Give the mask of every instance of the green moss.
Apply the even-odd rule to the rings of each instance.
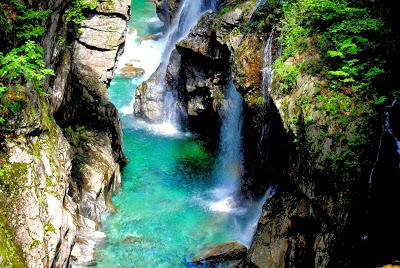
[[[8,268],[9,267],[26,267],[21,248],[15,244],[12,231],[10,230],[8,226],[6,217],[4,215],[2,210],[0,210],[0,267]]]
[[[45,232],[50,232],[55,233],[56,231],[54,227],[51,223],[47,223],[44,227]]]
[[[31,249],[36,248],[40,245],[40,242],[37,240],[33,240],[33,241],[30,246]]]
[[[5,163],[7,164],[3,164],[7,167],[7,172],[2,175],[4,176],[0,176],[0,188],[4,190],[10,194],[17,194],[22,188],[26,181],[26,174],[29,165],[26,163],[10,163],[12,164]]]

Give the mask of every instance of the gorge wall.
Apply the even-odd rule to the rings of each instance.
[[[47,67],[55,70],[55,75],[46,80],[44,89],[47,94],[40,94],[33,90],[26,90],[20,102],[22,108],[15,116],[9,117],[7,127],[2,127],[0,136],[1,148],[1,166],[5,168],[1,175],[0,194],[1,225],[2,229],[0,263],[7,266],[20,267],[65,267],[95,263],[94,250],[97,243],[104,239],[105,235],[98,231],[102,213],[113,208],[109,197],[122,186],[120,170],[126,161],[122,151],[121,127],[116,108],[108,101],[107,90],[118,54],[123,47],[130,13],[130,0],[125,1],[100,1],[94,10],[84,10],[86,18],[79,26],[66,21],[66,12],[74,7],[72,1],[37,1],[33,3],[23,3],[30,8],[52,11],[48,19],[42,22],[47,30],[39,42],[44,48],[44,56]],[[4,5],[12,11],[13,7]]]
[[[220,108],[227,97],[227,85],[232,80],[245,101],[243,133],[244,174],[241,183],[241,202],[260,198],[269,187],[275,187],[275,194],[266,201],[250,247],[246,252],[240,247],[240,267],[345,267],[381,265],[392,260],[398,255],[397,242],[400,235],[395,221],[390,218],[399,208],[396,200],[399,174],[400,108],[392,93],[380,92],[386,99],[384,105],[371,96],[359,103],[350,87],[341,87],[337,92],[326,89],[326,82],[314,69],[321,59],[314,36],[308,38],[287,57],[282,41],[289,33],[284,31],[285,14],[279,1],[246,1],[221,0],[217,11],[205,13],[186,38],[180,41],[172,53],[167,68],[165,82],[169,91],[175,93],[182,121],[187,128],[199,136],[211,150],[216,150],[221,124]],[[113,208],[109,198],[121,185],[120,171],[126,160],[122,152],[121,127],[115,107],[108,101],[107,90],[117,57],[123,47],[129,12],[130,1],[100,1],[95,10],[87,11],[79,31],[65,21],[65,12],[70,6],[70,1],[53,0],[24,3],[29,6],[54,11],[44,23],[47,30],[39,42],[43,45],[46,65],[56,73],[45,81],[45,94],[36,93],[27,83],[25,92],[17,97],[21,107],[16,116],[7,115],[7,127],[1,125],[0,142],[0,264],[35,267],[63,267],[95,263],[94,252],[97,243],[104,239],[104,234],[98,231],[102,213]],[[147,85],[158,78],[154,76],[136,91],[135,114],[154,123],[159,119],[164,96],[153,95]],[[156,0],[159,17],[169,25],[181,1]],[[387,16],[389,25],[399,12],[388,7],[386,1],[365,1],[374,3],[377,16]],[[383,49],[389,65],[395,65],[399,57],[395,52],[400,42],[388,39],[389,48]],[[265,85],[267,66],[272,68],[270,81]],[[265,60],[267,49],[273,62]],[[393,74],[389,73],[386,80],[391,81]],[[373,112],[367,113],[372,104]]]

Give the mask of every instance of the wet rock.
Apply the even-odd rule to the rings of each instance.
[[[150,122],[155,123],[159,123],[162,121],[164,114],[164,95],[161,90],[155,89],[158,87],[157,82],[155,76],[152,76],[145,82],[139,86],[135,93],[135,101],[134,108],[135,116],[143,119]]]
[[[144,36],[143,35],[142,41],[152,40],[156,41],[162,37],[162,35],[158,34],[148,34]]]
[[[318,233],[322,227],[322,223],[318,223],[318,218],[310,203],[307,199],[297,197],[290,193],[280,193],[273,196],[266,204],[263,209],[263,213],[257,227],[255,235],[246,260],[247,265],[251,265],[257,267],[310,267],[314,266],[314,258],[315,254],[314,245]]]
[[[208,267],[219,267],[223,264],[223,267],[236,267],[242,260],[246,256],[247,250],[245,246],[238,242],[232,242],[226,242],[218,244],[212,244],[205,250],[197,256],[191,260],[191,264],[196,265],[205,265]]]
[[[113,1],[107,0],[98,0],[99,4],[95,10],[99,13],[106,14],[115,15],[124,19],[125,20],[129,20],[130,12],[130,4],[131,4],[130,0],[125,0],[117,1],[111,0]]]
[[[133,77],[137,77],[143,75],[145,72],[145,70],[141,68],[136,67],[131,64],[126,64],[121,70],[121,74],[124,76]]]
[[[157,15],[165,25],[165,30],[170,25],[175,14],[178,9],[179,5],[182,0],[153,0],[156,6]]]

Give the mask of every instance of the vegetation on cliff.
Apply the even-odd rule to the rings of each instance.
[[[314,91],[297,97],[296,101],[302,112],[295,117],[286,119],[300,131],[305,130],[305,137],[300,135],[294,140],[304,151],[309,151],[325,163],[326,173],[339,174],[351,178],[360,176],[365,168],[364,163],[367,152],[373,150],[369,141],[373,140],[378,119],[389,99],[393,98],[398,90],[391,79],[392,73],[388,51],[394,52],[392,46],[396,41],[391,28],[386,22],[384,16],[377,12],[379,4],[368,1],[332,0],[315,1],[311,0],[294,0],[283,2],[275,13],[283,18],[277,25],[280,32],[279,42],[282,46],[282,53],[274,63],[274,71],[273,94],[284,97],[297,95],[296,90],[303,86],[305,80],[314,81]],[[263,25],[263,19],[259,19],[256,26]],[[327,139],[331,144],[329,150],[325,145]],[[287,109],[288,102],[283,102],[283,109]],[[277,1],[269,1],[271,7]]]
[[[38,40],[45,32],[44,23],[50,15],[51,11],[27,6],[16,0],[12,0],[8,3],[0,3],[0,29],[2,33],[0,39],[0,126],[7,126],[7,118],[13,117],[23,107],[21,101],[26,93],[26,88],[31,88],[44,95],[43,83],[45,79],[46,75],[51,75],[55,73],[46,67],[43,58],[43,47],[38,44]]]

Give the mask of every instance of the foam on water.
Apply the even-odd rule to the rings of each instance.
[[[145,72],[142,78],[143,81],[148,79],[157,69],[162,59],[162,52],[165,46],[165,42],[162,40],[157,41],[155,40],[139,40],[137,30],[133,29],[127,35],[125,49],[119,60],[118,65],[116,69],[116,74],[120,75],[122,70],[127,64],[131,64],[135,67],[143,69]]]

